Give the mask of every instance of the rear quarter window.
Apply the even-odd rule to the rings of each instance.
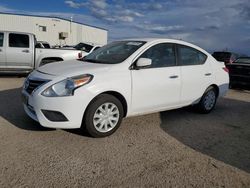
[[[179,60],[179,64],[183,66],[190,65],[201,65],[205,63],[207,59],[207,55],[202,52],[199,51],[199,50],[186,46],[182,45],[178,45],[178,52]]]

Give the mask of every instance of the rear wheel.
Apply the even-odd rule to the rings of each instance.
[[[89,106],[86,111],[83,124],[84,124],[86,129],[91,136],[96,137],[103,137],[108,136],[112,134],[117,130],[121,123],[123,116],[123,107],[121,103],[118,99],[111,95],[106,94],[102,94],[95,99],[93,100]]]
[[[207,113],[211,112],[214,108],[216,104],[217,100],[217,94],[218,96],[216,89],[213,87],[209,87],[203,95],[200,101],[196,106],[196,108],[197,108],[199,112],[203,113]]]

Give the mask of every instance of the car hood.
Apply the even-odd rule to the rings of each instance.
[[[86,62],[85,61],[71,60],[72,61],[67,61],[51,63],[47,65],[42,66],[38,68],[38,72],[45,73],[43,74],[48,74],[54,76],[74,76],[84,74],[93,74],[99,72],[104,72],[108,71],[111,67],[113,65],[105,64],[101,64]]]

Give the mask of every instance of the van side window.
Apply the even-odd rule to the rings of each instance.
[[[3,47],[4,35],[3,33],[0,33],[0,47]]]
[[[29,48],[29,36],[24,34],[16,34],[10,33],[9,36],[9,47],[16,47],[25,48]]]
[[[203,53],[193,48],[181,45],[178,46],[179,60],[179,64],[184,66],[187,65],[199,65],[204,64],[207,58],[207,56]]]
[[[174,66],[176,65],[175,46],[174,44],[165,43],[161,43],[154,46],[145,51],[140,57],[141,58],[148,58],[152,60],[152,65],[148,68],[152,68],[167,67]]]

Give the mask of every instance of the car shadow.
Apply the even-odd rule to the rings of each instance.
[[[233,166],[250,173],[250,103],[248,102],[224,98],[219,100],[217,105],[213,112],[209,114],[199,114],[185,108],[181,109],[163,112],[160,114],[161,120],[161,128],[168,134],[187,146],[195,150],[225,163]]]
[[[79,136],[87,137],[90,138],[94,138],[92,136],[88,134],[88,132],[83,128],[79,128],[81,129],[64,129],[64,131],[65,131],[72,134]]]
[[[21,98],[21,88],[14,88],[16,89],[12,89],[1,91],[0,92],[0,116],[9,122],[13,125],[21,129],[33,131],[50,131],[55,129],[50,129],[42,127],[39,123],[31,119],[25,114],[22,103]]]

